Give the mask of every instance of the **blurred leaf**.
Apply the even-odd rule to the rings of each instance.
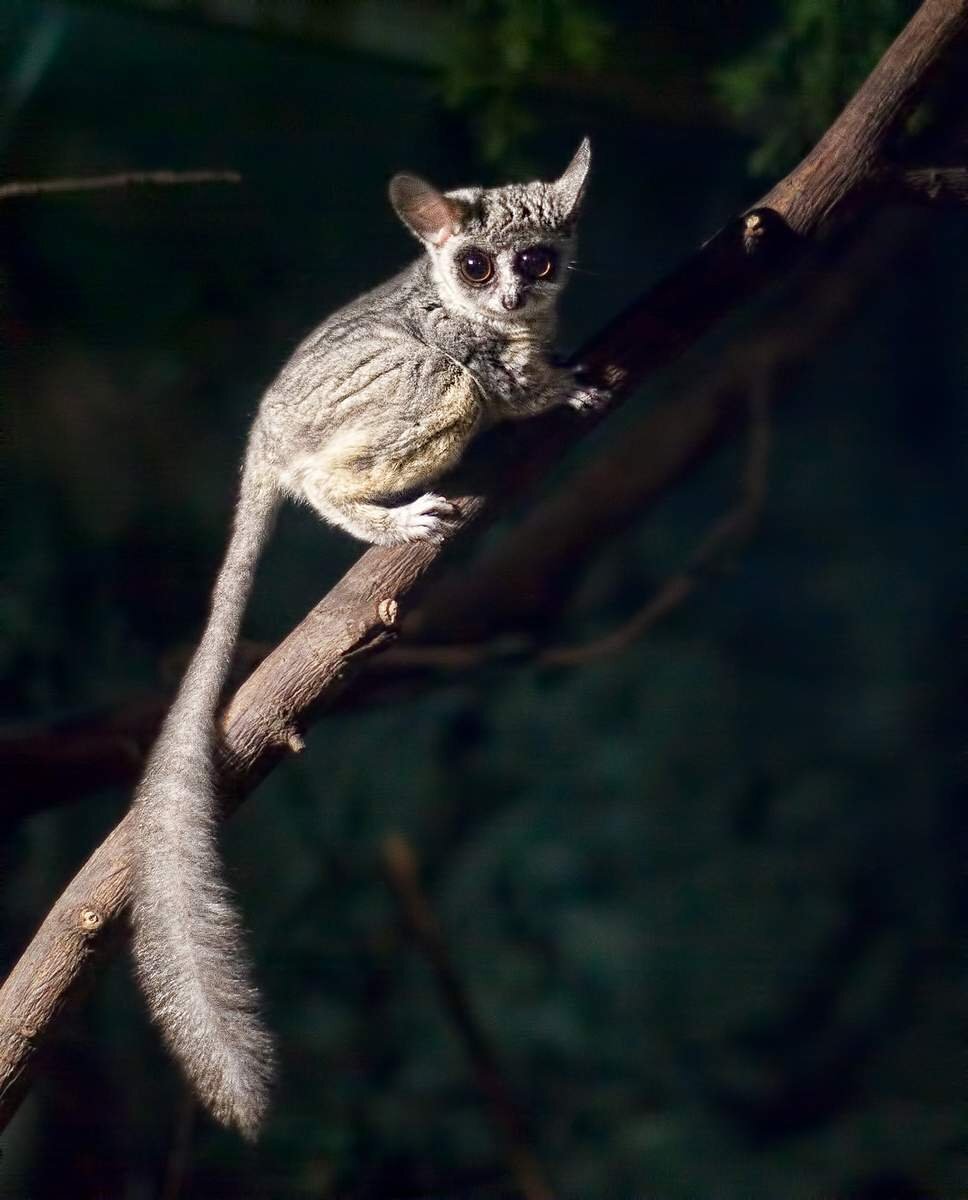
[[[612,27],[588,0],[464,0],[463,14],[444,65],[442,86],[445,103],[466,113],[480,141],[482,155],[491,163],[505,158],[534,126],[525,98],[526,91],[542,74],[572,70],[589,73],[601,68]]]
[[[825,130],[876,63],[915,7],[909,0],[780,0],[780,25],[745,56],[714,73],[714,83],[723,104],[759,140],[749,163],[755,175],[778,174],[792,166]]]

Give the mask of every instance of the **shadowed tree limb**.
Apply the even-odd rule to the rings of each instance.
[[[381,661],[392,660],[390,668],[463,671],[501,662],[517,665],[522,662],[554,667],[577,666],[625,649],[687,601],[706,578],[722,568],[727,554],[733,554],[750,536],[762,510],[766,495],[766,475],[770,441],[768,420],[769,394],[772,383],[765,368],[761,377],[753,383],[749,400],[749,439],[738,501],[715,521],[683,569],[668,578],[639,610],[612,630],[581,644],[546,646],[518,635],[474,643],[401,644],[387,652]]]
[[[506,1147],[509,1171],[523,1200],[552,1200],[554,1194],[545,1170],[532,1149],[526,1133],[526,1123],[506,1080],[495,1050],[481,1025],[465,986],[458,973],[439,922],[421,883],[417,859],[409,842],[401,834],[390,834],[381,845],[381,857],[388,884],[396,899],[406,930],[431,967],[442,1010],[452,1026],[473,1069],[491,1119]]]
[[[930,205],[968,206],[968,168],[954,167],[924,168],[900,170],[886,172],[881,181],[884,188],[899,199]]]
[[[647,603],[619,626],[592,640],[580,644],[547,647],[536,656],[540,664],[551,666],[576,666],[626,648],[689,598],[709,574],[721,568],[724,556],[735,552],[750,536],[763,509],[767,487],[767,469],[770,446],[769,411],[771,382],[765,375],[754,383],[749,400],[749,440],[739,498],[735,505],[715,522],[683,569],[667,580]]]
[[[807,158],[750,211],[729,223],[676,271],[626,310],[579,353],[593,380],[611,385],[619,398],[681,354],[711,326],[794,265],[813,243],[875,202],[883,148],[934,67],[968,27],[968,0],[925,0],[855,96]],[[410,601],[447,546],[416,545],[369,549],[238,691],[223,714],[221,766],[229,812],[283,756],[301,745],[301,728],[327,707],[369,656],[396,637],[401,603]],[[54,1020],[84,984],[126,910],[130,821],[126,817],[97,849],[59,899],[0,991],[0,1128],[15,1112]],[[490,434],[490,469],[480,448],[444,491],[459,507],[461,528],[497,510],[499,499],[520,494],[549,471],[593,424],[562,411]]]
[[[8,729],[0,740],[0,776],[4,781],[2,819],[5,830],[27,815],[53,805],[70,803],[77,797],[105,788],[133,783],[137,779],[166,712],[169,697],[154,696],[143,699],[131,696],[118,709],[100,710],[23,729]]]

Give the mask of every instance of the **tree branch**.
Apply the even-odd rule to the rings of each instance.
[[[954,207],[968,205],[968,168],[957,167],[902,169],[886,172],[879,181],[886,193],[899,200],[932,205],[948,205]]]
[[[683,569],[666,580],[640,609],[614,629],[589,641],[575,645],[543,646],[535,639],[513,636],[472,643],[403,644],[388,651],[380,661],[405,670],[466,671],[486,665],[528,662],[550,667],[577,666],[625,649],[688,600],[703,580],[720,568],[725,555],[736,550],[750,535],[764,505],[766,493],[766,473],[770,442],[768,416],[769,394],[774,384],[766,367],[752,386],[748,399],[749,417],[748,449],[737,503],[715,521]]]
[[[579,353],[593,379],[612,385],[620,396],[681,354],[714,323],[789,269],[811,243],[870,203],[881,149],[932,69],[968,27],[968,0],[926,0],[814,151],[753,210],[730,222],[691,258],[614,321]],[[372,653],[386,646],[396,634],[400,602],[411,600],[447,548],[427,543],[401,547],[371,548],[239,689],[222,718],[223,748],[220,758],[230,809],[300,740],[300,729],[327,706]],[[129,818],[124,819],[83,867],[55,905],[0,991],[0,1127],[10,1119],[27,1087],[39,1049],[52,1024],[88,978],[99,953],[107,948],[106,932],[118,928],[127,900]],[[500,445],[489,472],[479,447],[445,492],[458,504],[461,528],[496,511],[499,499],[520,493],[549,470],[594,423],[560,411],[517,427],[495,431],[487,440]]]
[[[170,697],[131,698],[116,710],[94,712],[47,723],[41,727],[8,731],[0,739],[0,775],[6,783],[2,803],[2,816],[5,828],[31,813],[104,788],[130,784],[138,777],[164,717]]]
[[[49,180],[27,181],[10,181],[0,184],[0,201],[22,197],[114,189],[145,185],[158,186],[172,186],[208,183],[240,183],[241,175],[233,170],[199,170],[187,171],[156,170],[152,171],[133,171],[99,176],[58,178]]]
[[[771,382],[765,375],[754,383],[749,400],[749,441],[739,498],[733,507],[719,518],[705,536],[685,567],[666,581],[642,608],[616,628],[597,638],[581,644],[549,647],[539,653],[536,661],[549,666],[576,666],[626,648],[688,599],[707,576],[720,567],[724,554],[734,551],[750,536],[763,508],[767,487],[767,469],[770,446],[769,411]]]
[[[473,1069],[493,1123],[506,1145],[509,1170],[523,1200],[552,1200],[553,1192],[544,1169],[528,1140],[525,1121],[502,1071],[497,1054],[481,1025],[466,989],[456,969],[440,924],[421,884],[416,857],[409,842],[400,834],[385,837],[380,850],[387,881],[396,899],[407,931],[430,965],[443,1011],[451,1023]]]

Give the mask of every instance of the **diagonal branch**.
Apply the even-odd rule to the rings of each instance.
[[[680,355],[711,326],[790,268],[809,246],[874,202],[882,148],[939,60],[968,28],[968,0],[925,0],[862,87],[816,148],[752,210],[729,223],[673,274],[653,288],[590,342],[579,354],[593,378],[612,385],[620,397]],[[401,603],[411,601],[448,547],[419,544],[368,550],[238,691],[223,716],[223,775],[231,809],[289,751],[300,745],[300,729],[330,703],[367,657],[394,639]],[[55,905],[0,992],[0,1127],[15,1113],[51,1025],[87,980],[124,914],[127,897],[129,820],[125,818],[91,857]],[[595,423],[561,412],[492,434],[490,468],[480,448],[445,490],[458,504],[462,529],[496,511],[502,499],[521,493],[548,472]]]

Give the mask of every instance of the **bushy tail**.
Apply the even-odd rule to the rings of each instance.
[[[264,1113],[273,1070],[273,1045],[260,1020],[258,993],[253,985],[240,922],[224,879],[217,846],[214,771],[214,718],[229,669],[260,552],[270,531],[279,499],[272,479],[257,470],[251,451],[245,467],[232,536],[214,588],[209,621],[156,743],[132,804],[136,827],[132,918],[135,967],[153,1019],[197,1094],[218,1120],[254,1138]]]

